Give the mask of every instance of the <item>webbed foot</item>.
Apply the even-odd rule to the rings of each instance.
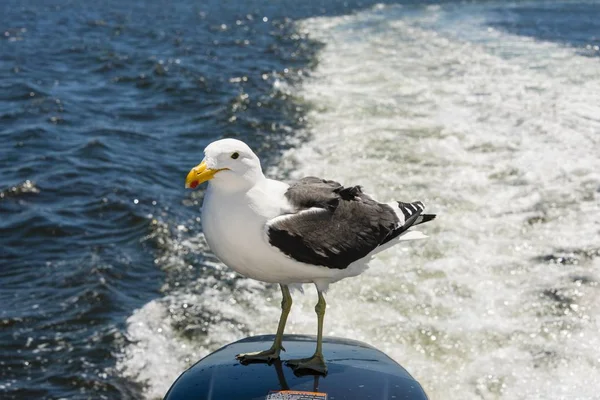
[[[274,360],[279,359],[280,350],[284,350],[283,347],[271,347],[270,349],[263,351],[247,353],[240,354],[236,355],[236,359],[240,361],[243,364],[254,362],[264,362],[269,363]]]
[[[285,363],[286,365],[291,367],[295,371],[311,371],[323,375],[327,375],[327,366],[325,362],[324,357],[320,354],[316,354],[311,357],[307,358],[287,360]]]

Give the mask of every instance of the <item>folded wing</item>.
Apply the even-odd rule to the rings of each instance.
[[[396,211],[393,206],[375,201],[363,192],[360,186],[344,187],[336,181],[329,181],[314,177],[307,177],[291,185],[285,195],[295,212],[277,217],[267,222],[266,230],[270,244],[297,261],[329,268],[344,269],[353,262],[366,256],[378,247],[405,232],[410,226],[433,219],[433,215],[422,215],[423,207],[422,203],[399,203]]]

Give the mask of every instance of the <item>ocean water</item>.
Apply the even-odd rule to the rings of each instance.
[[[421,200],[440,217],[422,229],[431,239],[382,252],[364,275],[331,286],[324,333],[366,341],[387,352],[419,380],[432,399],[600,399],[600,5],[596,2],[443,2],[434,4],[357,2],[268,2],[110,1],[91,4],[67,1],[7,1],[0,3],[0,398],[160,399],[177,376],[196,360],[232,340],[276,330],[280,298],[276,287],[236,276],[213,257],[202,238],[199,211],[203,192],[183,190],[184,175],[202,158],[202,150],[208,142],[226,136],[241,138],[255,148],[270,176],[286,179],[314,174],[361,186],[381,200]],[[296,294],[287,333],[315,333],[314,290],[308,286],[305,295]]]

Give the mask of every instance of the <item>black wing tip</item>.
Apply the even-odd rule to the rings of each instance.
[[[417,223],[415,224],[419,224],[423,223],[428,222],[435,219],[437,215],[435,214],[421,214],[419,219]]]
[[[401,210],[404,215],[406,221],[407,221],[414,217],[420,215],[424,211],[424,207],[423,203],[419,201],[408,203],[400,201],[397,201],[399,209]]]
[[[409,203],[398,201],[398,205],[399,209],[403,212],[405,219],[405,225],[416,225],[431,221],[436,218],[437,214],[422,214],[425,208],[422,202],[418,201]]]

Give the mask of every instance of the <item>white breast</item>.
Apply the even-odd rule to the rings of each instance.
[[[256,196],[266,196],[265,191],[259,187],[247,192],[231,195],[209,186],[204,201],[202,211],[202,221],[205,237],[213,253],[228,266],[244,276],[263,281],[272,281],[269,277],[273,274],[264,258],[267,245],[263,233],[264,227],[267,221],[281,212],[280,207],[271,202],[259,202],[264,206],[258,207],[251,199]],[[272,207],[264,207],[269,203]]]
[[[277,283],[310,283],[316,278],[329,278],[335,271],[322,267],[312,266],[294,261],[269,244],[264,231],[267,221],[291,210],[284,196],[288,185],[277,181],[266,180],[247,192],[232,195],[209,186],[202,208],[202,221],[205,237],[213,253],[228,266],[244,276],[266,282]]]

